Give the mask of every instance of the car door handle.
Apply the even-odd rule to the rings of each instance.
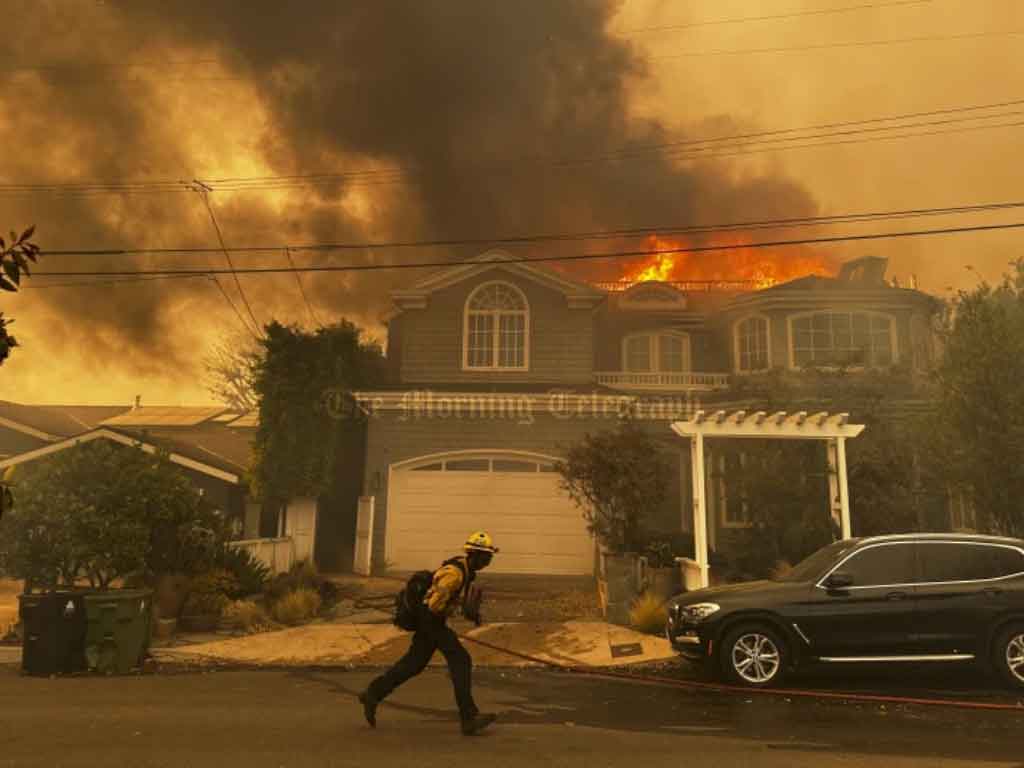
[[[901,591],[895,591],[887,594],[886,599],[891,601],[902,600],[906,599],[909,595],[905,592]]]

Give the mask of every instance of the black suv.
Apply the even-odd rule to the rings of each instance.
[[[777,685],[788,670],[803,663],[910,662],[987,662],[1012,686],[1024,689],[1024,540],[955,534],[913,534],[841,540],[816,552],[780,578],[704,589],[684,594],[670,602],[667,635],[674,648],[689,659],[710,661],[728,680],[755,688]]]

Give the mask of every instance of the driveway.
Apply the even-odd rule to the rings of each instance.
[[[275,766],[412,766],[433,768],[484,763],[490,768],[529,766],[678,766],[696,762],[703,768],[731,766],[793,768],[1020,765],[1024,714],[915,707],[888,707],[683,691],[532,670],[476,672],[476,692],[480,708],[500,713],[501,720],[487,735],[469,739],[458,734],[449,680],[442,671],[431,669],[399,691],[381,708],[378,729],[368,729],[354,696],[373,677],[371,671],[230,671],[100,679],[35,679],[19,677],[11,668],[0,668],[0,764],[15,766]]]

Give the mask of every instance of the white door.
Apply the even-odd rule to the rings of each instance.
[[[594,547],[580,510],[559,487],[558,478],[549,461],[521,455],[492,454],[469,456],[461,455],[431,460],[392,471],[386,526],[386,556],[389,568],[400,571],[437,568],[442,561],[459,553],[468,534],[478,530],[489,532],[500,550],[488,572],[502,573],[588,575],[592,573]]]
[[[292,500],[289,504],[286,515],[286,526],[285,535],[291,538],[293,543],[293,555],[296,562],[304,560],[312,561],[314,556],[317,504],[316,499],[304,497]]]

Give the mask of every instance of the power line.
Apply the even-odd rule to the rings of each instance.
[[[716,245],[591,253],[562,256],[520,257],[492,260],[487,264],[567,262],[644,257],[656,255],[683,254],[783,247],[915,237],[1007,230],[1024,228],[1024,222],[1011,223],[863,234],[756,242],[727,245]],[[285,274],[297,272],[357,272],[433,268],[465,265],[472,262],[451,260],[428,262],[407,262],[392,264],[360,264],[295,267],[248,267],[226,270],[214,270],[213,274],[245,274],[254,275]],[[36,272],[39,276],[68,277],[98,276],[107,277],[134,276],[194,276],[211,274],[210,270],[180,269],[164,270],[66,271]]]
[[[1024,201],[1001,201],[988,203],[940,207],[903,209],[846,213],[831,215],[736,221],[696,225],[663,224],[640,227],[480,238],[463,238],[299,244],[280,244],[261,246],[240,246],[224,249],[206,247],[43,250],[40,255],[48,257],[73,256],[178,256],[227,252],[248,254],[303,251],[327,252],[334,251],[363,251],[375,249],[407,249],[445,247],[533,244],[537,243],[619,239],[652,235],[692,235],[719,232],[732,232],[862,223],[911,218],[988,213],[1024,208]]]
[[[209,189],[200,182],[195,182],[195,191],[199,194],[205,205],[216,233],[222,251],[226,259],[232,274],[241,299],[256,331],[253,335],[256,340],[260,338],[260,325],[255,316],[241,285],[238,274],[235,270],[231,257],[223,238],[221,230],[217,221],[208,195]],[[252,329],[246,328],[252,333]]]
[[[301,277],[298,271],[294,271],[294,275],[299,291],[311,318],[315,326],[322,326],[308,298],[303,285]],[[286,247],[284,251],[290,266],[295,270],[295,264],[291,254],[290,249]]]
[[[517,170],[530,163],[560,168],[606,160],[616,160],[684,148],[705,152],[719,148],[705,145],[726,144],[756,139],[762,143],[782,141],[787,134],[818,132],[817,136],[789,136],[789,141],[828,138],[829,131],[940,116],[965,115],[960,121],[994,119],[1007,115],[985,114],[966,115],[1023,105],[1024,98],[984,104],[968,105],[860,119],[696,139],[686,139],[621,149],[594,156],[551,161],[538,158],[521,158],[515,165],[474,168],[474,172]],[[202,179],[202,183],[214,191],[269,190],[290,188],[303,185],[347,181],[353,186],[366,185],[370,182],[402,183],[406,174],[424,172],[422,167],[406,165],[385,169],[371,169],[338,173],[322,173]],[[68,194],[91,194],[187,191],[193,186],[186,180],[165,180],[152,181],[51,183],[28,183],[0,182],[0,195],[58,192]],[[897,131],[917,125],[886,125],[885,130]]]
[[[697,51],[650,56],[650,60],[663,60],[696,57],[775,53],[843,48],[854,48],[943,41],[962,40],[1004,36],[1012,36],[1024,34],[1024,30],[993,30],[987,31],[949,35],[923,36],[874,40],[866,40],[841,43],[829,43],[780,47]]]
[[[812,16],[839,14],[871,9],[880,9],[901,6],[919,5],[931,3],[933,0],[897,0],[893,2],[872,3],[836,8],[822,9],[776,14],[701,21],[696,22],[639,28],[628,30],[622,34],[635,34],[670,31],[701,27],[787,19]]]

